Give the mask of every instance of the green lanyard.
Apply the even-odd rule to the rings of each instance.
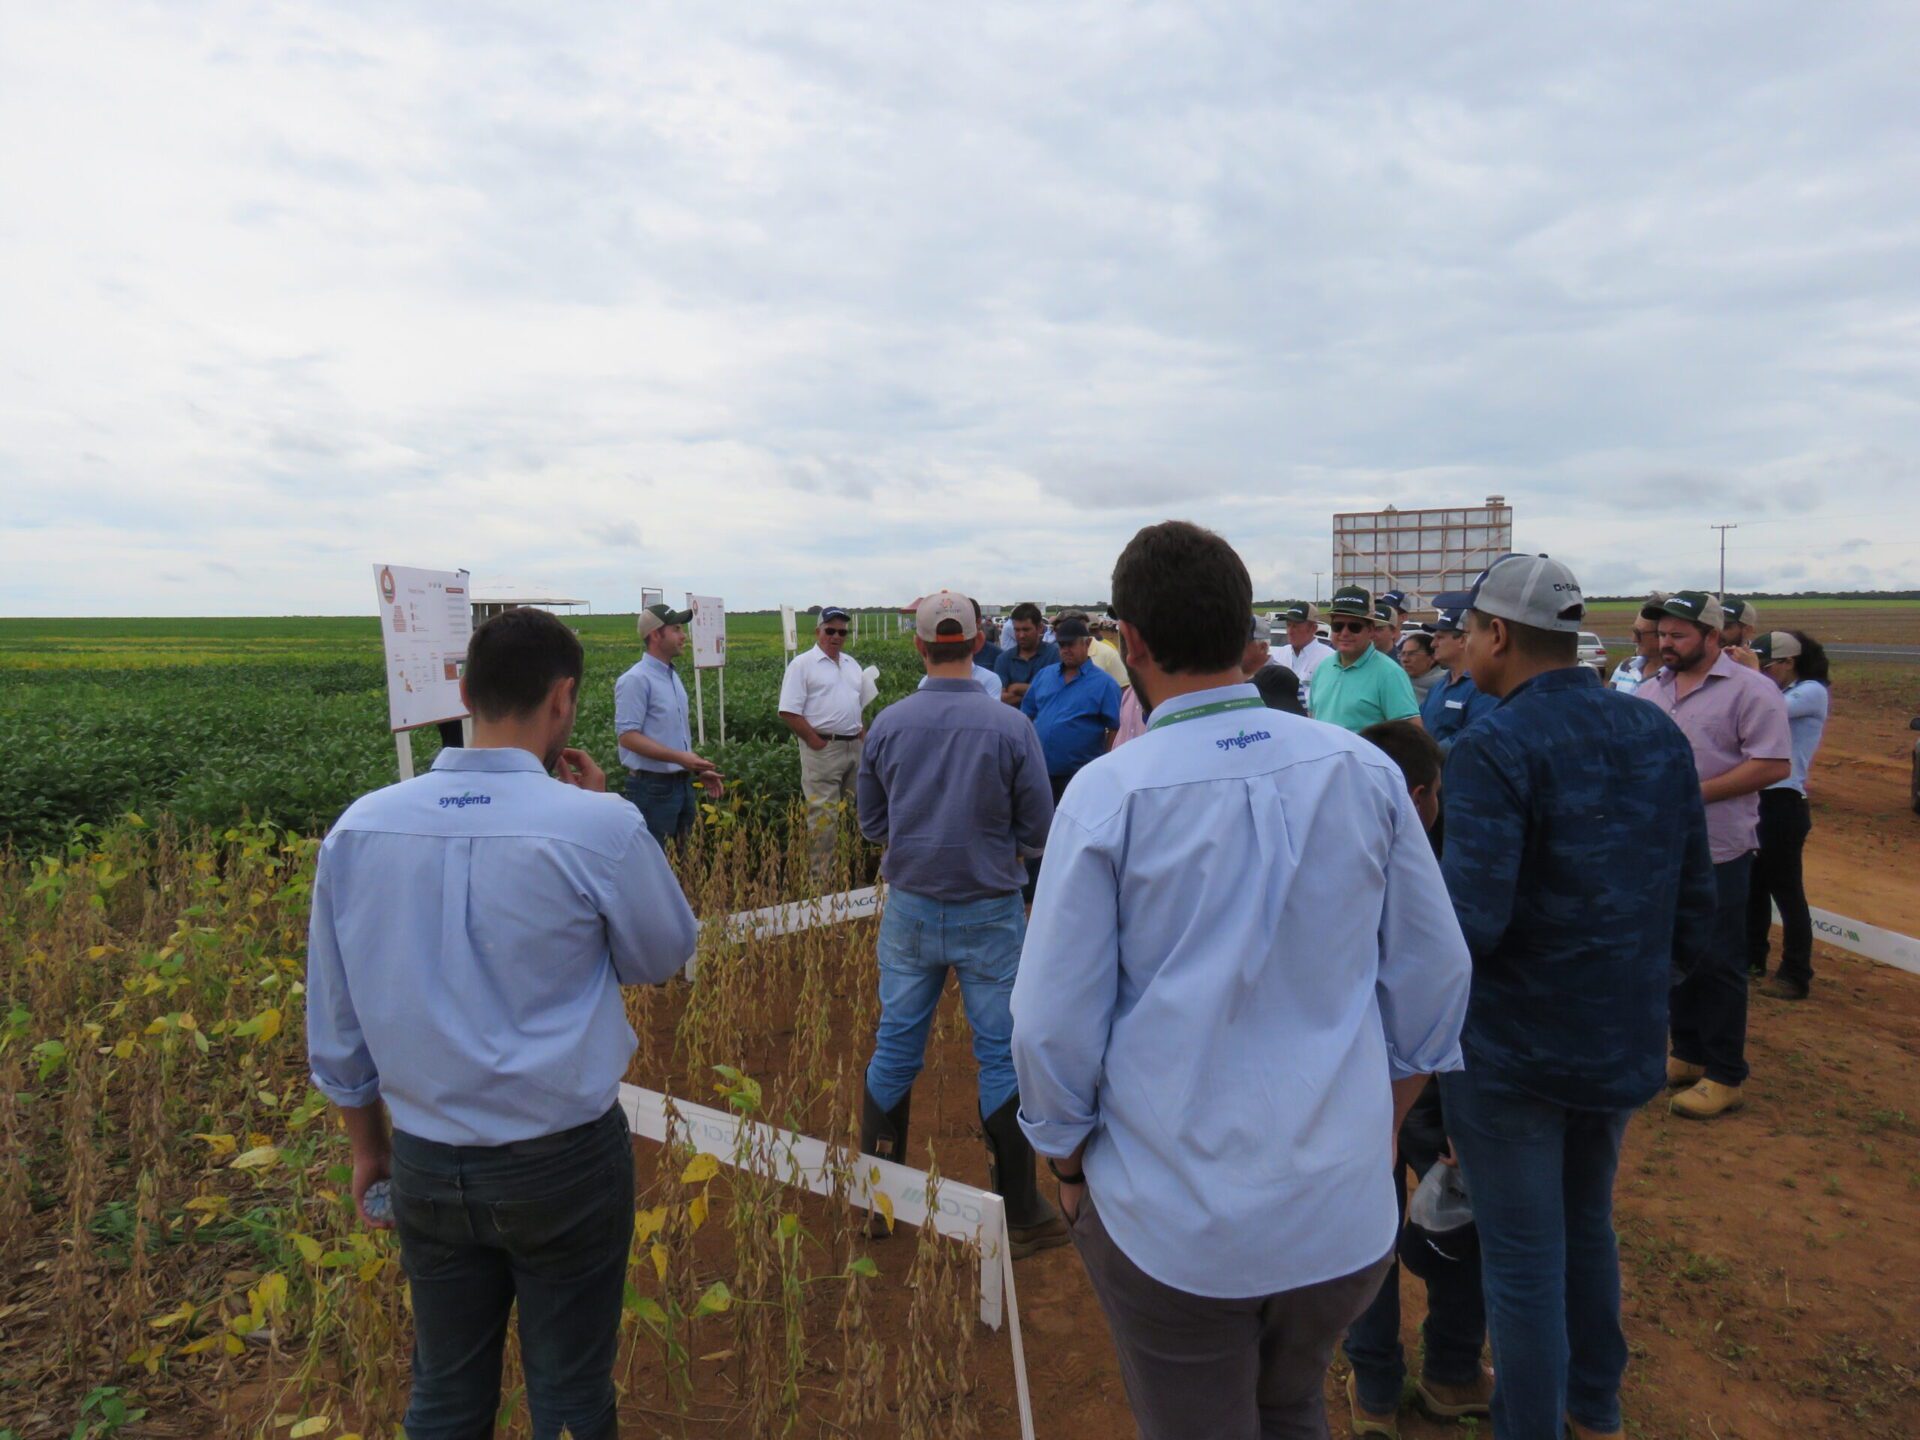
[[[1212,702],[1201,706],[1184,709],[1170,715],[1156,715],[1149,724],[1149,729],[1175,724],[1209,715],[1230,711],[1251,708],[1265,708],[1265,701],[1257,697],[1243,697],[1234,699]]]

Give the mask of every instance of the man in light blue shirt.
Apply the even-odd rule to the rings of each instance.
[[[634,1204],[631,1140],[616,1095],[635,1044],[619,986],[664,981],[691,957],[697,929],[691,911],[635,808],[605,792],[605,776],[584,752],[564,747],[573,727],[584,655],[574,634],[547,612],[522,608],[492,618],[472,634],[461,690],[475,721],[471,748],[442,750],[429,774],[361,797],[338,821],[321,849],[311,900],[306,1019],[313,1084],[339,1107],[353,1147],[352,1195],[369,1224],[368,1187],[390,1177],[393,1218],[411,1291],[416,1338],[406,1432],[418,1440],[488,1433],[499,1404],[500,1359],[509,1312],[517,1300],[534,1433],[597,1440],[616,1433],[613,1367]]]
[[[1165,522],[1136,534],[1114,568],[1111,600],[1153,719],[1146,735],[1081,769],[1058,806],[1013,997],[1013,1049],[1025,1131],[1061,1181],[1061,1204],[1111,1328],[1142,1437],[1325,1434],[1322,1381],[1334,1344],[1376,1294],[1397,1234],[1392,1138],[1429,1073],[1456,1068],[1469,979],[1467,951],[1422,826],[1396,765],[1378,749],[1338,729],[1267,709],[1238,669],[1252,607],[1248,571],[1222,538],[1184,522]]]
[[[615,729],[620,758],[627,771],[626,794],[643,815],[649,832],[662,847],[690,831],[696,810],[690,782],[696,777],[711,796],[717,799],[723,787],[716,766],[691,750],[687,692],[673,665],[684,646],[691,610],[676,611],[661,602],[641,610],[636,625],[646,649],[644,657],[615,682]]]

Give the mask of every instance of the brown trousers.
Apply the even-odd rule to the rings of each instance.
[[[1325,1440],[1329,1433],[1322,1386],[1335,1345],[1374,1298],[1388,1269],[1391,1254],[1353,1274],[1267,1296],[1231,1300],[1197,1296],[1166,1286],[1143,1272],[1111,1241],[1089,1193],[1072,1224],[1072,1236],[1109,1323],[1134,1417],[1143,1440]]]

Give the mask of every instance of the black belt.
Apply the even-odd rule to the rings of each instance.
[[[821,737],[828,740],[843,741],[857,741],[862,738],[860,734],[857,733],[853,734],[825,734]]]

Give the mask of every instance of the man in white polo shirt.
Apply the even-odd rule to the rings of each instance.
[[[1272,651],[1272,661],[1293,671],[1300,681],[1299,697],[1302,707],[1310,706],[1312,677],[1318,665],[1335,654],[1333,648],[1318,637],[1319,611],[1316,604],[1301,601],[1287,608],[1282,614],[1286,629],[1287,644]]]
[[[812,861],[817,878],[825,879],[834,849],[836,828],[830,807],[843,801],[850,815],[856,798],[856,782],[864,737],[861,666],[844,650],[850,626],[848,612],[834,605],[821,609],[816,624],[816,644],[787,664],[778,701],[780,717],[799,741],[802,789],[809,809]]]

